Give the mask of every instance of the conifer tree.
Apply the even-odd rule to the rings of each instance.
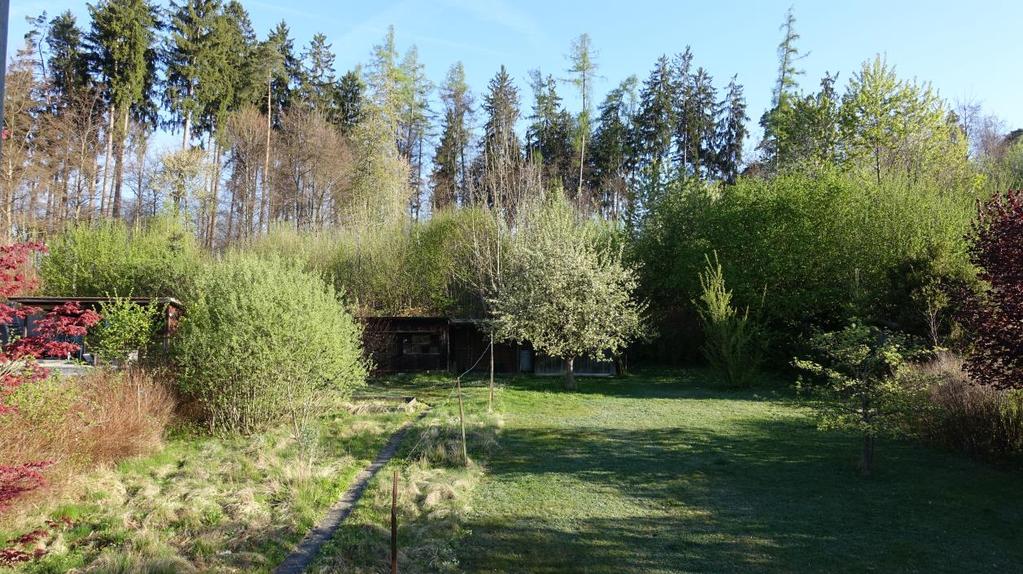
[[[419,61],[417,48],[413,45],[403,57],[400,68],[400,98],[399,133],[398,145],[399,151],[409,165],[409,214],[415,221],[419,217],[423,192],[423,180],[425,141],[429,130],[429,98],[434,86],[426,77],[424,65]]]
[[[567,71],[570,75],[569,80],[579,91],[581,101],[581,105],[576,124],[576,142],[578,150],[578,182],[576,194],[580,200],[583,194],[584,170],[586,163],[586,147],[591,131],[590,120],[592,103],[591,95],[598,67],[595,61],[596,54],[591,45],[589,34],[583,33],[573,41],[568,58],[571,64]]]
[[[661,55],[640,91],[640,103],[632,136],[637,153],[637,170],[641,180],[640,189],[633,207],[636,212],[632,217],[637,217],[662,195],[666,184],[671,175],[671,154],[673,139],[678,124],[676,102],[677,92],[668,58]]]
[[[89,7],[93,25],[86,39],[94,68],[105,88],[105,96],[110,109],[108,130],[111,134],[112,153],[115,162],[110,214],[119,218],[121,210],[125,143],[129,119],[133,111],[144,110],[148,105],[146,98],[154,83],[153,75],[155,70],[154,45],[157,22],[155,8],[145,0],[102,0]]]
[[[326,117],[333,117],[337,113],[332,109],[337,101],[335,90],[337,89],[334,66],[335,56],[325,35],[317,32],[313,37],[307,49],[302,55],[303,62],[302,73],[298,87],[299,96],[306,107],[317,111]]]
[[[743,157],[743,147],[747,132],[746,123],[749,119],[746,114],[746,103],[743,91],[743,86],[737,82],[737,77],[733,76],[728,84],[725,98],[719,105],[719,117],[716,129],[716,151],[714,168],[720,178],[728,183],[734,183],[738,175]]]
[[[518,91],[503,64],[498,73],[489,81],[487,93],[484,95],[482,107],[486,115],[482,146],[483,164],[482,198],[499,213],[507,207],[508,192],[516,176],[516,172],[521,161],[521,145],[515,130],[515,126],[520,116]]]
[[[334,92],[335,103],[330,107],[335,112],[333,116],[327,118],[340,128],[343,134],[348,135],[361,119],[365,87],[358,69],[347,71],[340,79]]]
[[[71,11],[66,11],[50,20],[46,41],[49,48],[49,72],[52,88],[57,98],[57,107],[66,107],[83,94],[90,86],[89,68],[83,44],[83,34],[77,23],[76,19]]]
[[[472,113],[472,96],[467,86],[463,65],[459,62],[450,68],[444,82],[440,88],[440,97],[444,107],[444,116],[440,142],[435,152],[434,162],[435,168],[432,176],[434,209],[441,209],[467,200],[468,193],[466,188],[469,183],[467,157],[467,150],[471,135],[469,120]]]
[[[526,154],[529,159],[541,166],[543,175],[550,184],[569,189],[570,182],[576,178],[572,168],[574,159],[573,140],[574,121],[561,104],[562,99],[557,92],[557,82],[552,75],[544,76],[538,69],[531,72],[531,87],[534,94],[532,113],[529,117],[531,123],[526,132]]]
[[[598,108],[599,114],[598,124],[593,136],[590,157],[592,184],[598,193],[598,199],[604,216],[614,221],[619,219],[630,192],[632,159],[634,155],[629,135],[632,128],[636,84],[639,82],[635,76],[631,76],[609,92],[604,101]]]
[[[796,63],[803,57],[796,46],[796,42],[800,37],[795,28],[796,19],[792,8],[790,7],[780,28],[783,33],[783,38],[777,49],[778,57],[778,73],[772,97],[772,105],[761,117],[760,124],[764,130],[763,139],[759,145],[766,163],[775,169],[788,160],[788,147],[791,142],[789,131],[791,129],[793,101],[798,97],[798,76],[804,72],[796,67]]]

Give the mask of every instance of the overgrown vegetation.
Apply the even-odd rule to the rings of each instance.
[[[175,341],[173,353],[178,370],[178,385],[186,400],[194,400],[202,421],[212,430],[252,432],[287,418],[297,439],[304,437],[307,424],[318,408],[318,393],[327,390],[346,393],[363,383],[367,368],[362,355],[361,329],[332,289],[317,277],[279,258],[259,258],[244,254],[230,254],[196,274],[191,292],[186,298],[188,310]]]
[[[115,297],[100,304],[99,314],[102,319],[89,333],[89,347],[100,361],[122,363],[131,361],[136,362],[145,357],[151,349],[155,333],[160,327],[160,303],[154,300],[144,306],[128,298],[122,297]]]
[[[38,573],[81,569],[124,572],[187,572],[221,570],[269,572],[341,494],[357,471],[371,460],[393,430],[411,415],[402,411],[352,415],[338,399],[335,411],[313,422],[317,439],[313,458],[293,440],[287,424],[246,436],[211,437],[186,429],[178,430],[159,452],[79,474],[56,499],[43,500],[20,515],[6,517],[0,529],[0,547],[27,548],[11,541],[42,528],[44,534],[26,547],[43,549],[41,556],[23,563],[14,571]],[[123,434],[117,440],[128,441]]]
[[[190,281],[203,259],[193,233],[178,220],[172,217],[159,217],[148,220],[142,228],[133,228],[125,222],[116,220],[75,224],[48,242],[49,254],[42,260],[39,268],[44,291],[49,295],[100,296],[180,296],[186,292]]]

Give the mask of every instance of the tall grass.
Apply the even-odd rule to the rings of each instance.
[[[41,382],[22,385],[11,395],[10,402],[17,411],[0,417],[0,465],[15,465],[33,461],[48,461],[53,462],[44,472],[51,490],[61,488],[69,478],[92,466],[154,451],[161,445],[163,433],[171,418],[174,406],[173,397],[161,377],[141,370],[131,370],[119,373],[103,370],[98,370],[81,378],[67,379],[54,376]]]
[[[911,376],[923,377],[930,383],[928,397],[929,407],[920,419],[924,438],[944,448],[965,453],[973,457],[995,462],[1023,461],[1023,392],[998,390],[987,386],[974,384],[963,369],[963,360],[953,353],[942,353],[932,361],[915,368]]]

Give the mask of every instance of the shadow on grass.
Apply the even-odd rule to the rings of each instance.
[[[479,504],[486,512],[477,512],[466,526],[472,533],[462,550],[462,564],[468,572],[588,572],[592,573],[678,571],[953,571],[1013,569],[1023,562],[1023,501],[1017,493],[1020,475],[991,469],[959,457],[900,442],[880,443],[875,477],[864,479],[856,471],[857,436],[817,432],[805,418],[731,421],[718,432],[699,428],[610,429],[597,427],[508,428],[502,433],[501,448],[488,463],[489,482]],[[575,499],[589,496],[596,504],[585,506]]]

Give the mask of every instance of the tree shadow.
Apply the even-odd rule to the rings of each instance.
[[[976,567],[1012,569],[1023,562],[1023,501],[1014,493],[1020,477],[976,464],[964,458],[900,442],[883,443],[878,450],[878,472],[867,480],[855,470],[859,441],[854,435],[817,432],[806,419],[795,419],[732,421],[720,432],[696,428],[611,429],[598,427],[510,428],[502,433],[501,448],[488,463],[489,478],[480,505],[491,509],[474,515],[465,527],[473,533],[462,546],[461,558],[466,571],[592,572],[761,571],[962,571]],[[572,497],[589,493],[600,497],[601,504],[621,505],[620,517],[601,516],[601,508],[574,509]],[[521,493],[521,484],[531,485],[529,493]]]

